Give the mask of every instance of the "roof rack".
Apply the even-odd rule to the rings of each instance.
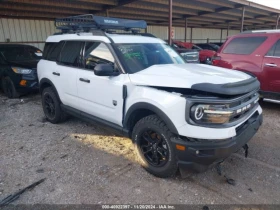
[[[94,30],[102,30],[106,32],[108,30],[120,30],[131,31],[135,34],[139,29],[143,29],[147,28],[147,24],[146,21],[142,20],[132,20],[116,18],[103,17],[99,16],[95,16],[91,14],[86,14],[84,15],[72,16],[63,18],[59,18],[55,19],[55,27],[61,30],[63,34],[64,33],[71,32],[88,32]]]

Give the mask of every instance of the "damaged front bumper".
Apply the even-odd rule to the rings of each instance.
[[[221,162],[232,154],[240,149],[255,135],[259,128],[262,123],[263,119],[262,114],[255,112],[248,120],[236,128],[236,136],[228,139],[220,140],[214,140],[190,139],[192,140],[184,139],[185,140],[176,138],[172,139],[173,146],[176,151],[178,161],[178,165],[180,169],[182,175],[190,170],[192,171],[203,172],[207,170],[213,164]],[[185,148],[185,150],[179,150],[175,148],[179,145],[183,147],[180,148]]]

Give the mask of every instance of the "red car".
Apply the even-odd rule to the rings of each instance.
[[[187,49],[194,49],[198,51],[199,51],[199,57],[200,63],[211,64],[212,64],[212,58],[216,53],[215,51],[209,50],[205,50],[196,45],[192,43],[178,41],[174,41],[172,42],[179,46]]]
[[[224,45],[219,49],[217,53],[213,59],[213,65],[236,70],[242,71],[253,76],[257,77],[261,84],[261,88],[260,92],[265,101],[280,103],[280,30],[266,30],[264,31],[257,31],[245,32],[228,38]]]

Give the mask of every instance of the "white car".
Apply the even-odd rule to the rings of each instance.
[[[178,168],[183,172],[190,169],[205,171],[211,165],[222,161],[241,148],[253,137],[262,123],[262,110],[258,103],[259,80],[244,73],[202,64],[186,64],[178,54],[162,40],[146,36],[109,34],[102,30],[94,29],[89,32],[79,31],[68,31],[48,37],[43,54],[43,58],[38,64],[38,73],[43,109],[47,119],[53,123],[59,123],[65,119],[67,113],[91,121],[95,121],[111,127],[132,139],[136,146],[136,150],[141,164],[148,171],[158,177],[169,177],[175,174]],[[110,18],[110,23],[124,24],[125,20]],[[101,17],[92,16],[96,24],[100,24]],[[108,24],[108,18],[104,18],[104,22]],[[136,26],[140,21],[135,21]]]

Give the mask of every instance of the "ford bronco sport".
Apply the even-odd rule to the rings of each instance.
[[[91,121],[95,121],[111,127],[132,139],[135,144],[140,163],[146,170],[158,177],[171,177],[179,168],[182,174],[192,168],[198,171],[205,171],[211,165],[222,161],[241,148],[254,136],[262,122],[262,110],[258,103],[259,81],[255,78],[242,72],[225,70],[221,68],[199,64],[185,64],[184,60],[169,46],[163,41],[157,38],[133,35],[110,34],[112,29],[122,29],[135,33],[146,26],[146,21],[136,21],[113,18],[106,18],[89,15],[83,15],[56,20],[56,26],[63,32],[48,37],[43,54],[43,58],[38,64],[38,72],[43,109],[47,120],[53,123],[60,123],[69,114]]]

